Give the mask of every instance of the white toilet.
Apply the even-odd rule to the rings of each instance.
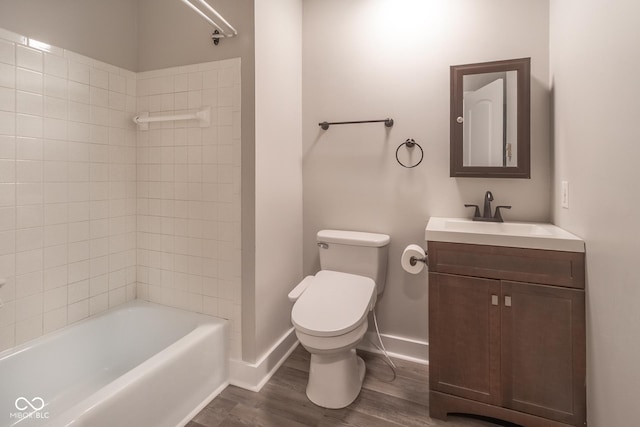
[[[333,230],[322,230],[317,233],[321,270],[314,276],[308,276],[290,292],[289,299],[295,302],[291,318],[299,341],[311,354],[309,378],[306,392],[309,399],[318,406],[335,409],[348,406],[359,394],[365,374],[365,362],[356,355],[355,348],[367,332],[369,311],[373,310],[377,297],[384,289],[386,278],[389,236],[382,234]]]

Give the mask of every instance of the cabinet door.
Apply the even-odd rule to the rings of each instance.
[[[430,389],[482,402],[493,404],[501,404],[500,383],[500,307],[498,303],[500,292],[500,282],[496,280],[435,273],[429,273]]]
[[[585,310],[584,291],[539,285],[502,281],[502,368],[504,406],[512,409],[574,425],[582,425],[585,420],[585,392]]]

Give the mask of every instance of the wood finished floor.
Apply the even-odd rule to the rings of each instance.
[[[400,360],[393,360],[398,367],[396,380],[390,382],[393,374],[379,355],[363,352],[357,352],[365,360],[367,371],[362,391],[356,400],[347,408],[334,410],[318,407],[309,401],[305,393],[309,367],[309,353],[300,345],[292,354],[259,393],[252,392],[230,385],[192,420],[186,427],[234,427],[238,426],[265,427],[320,427],[339,426],[362,427],[425,427],[486,427],[511,424],[496,424],[481,420],[452,416],[446,421],[431,419],[428,414],[428,366]]]

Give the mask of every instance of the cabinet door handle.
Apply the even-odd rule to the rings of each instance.
[[[506,308],[507,307],[511,307],[512,303],[511,300],[511,296],[505,296],[505,300],[504,300]]]
[[[498,296],[493,294],[491,296],[491,301],[492,305],[497,306],[498,304]]]

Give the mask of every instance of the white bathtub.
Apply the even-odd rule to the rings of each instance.
[[[183,425],[228,384],[227,351],[227,321],[136,300],[94,317],[0,353],[0,426],[77,426],[100,427],[145,426],[154,427]]]

